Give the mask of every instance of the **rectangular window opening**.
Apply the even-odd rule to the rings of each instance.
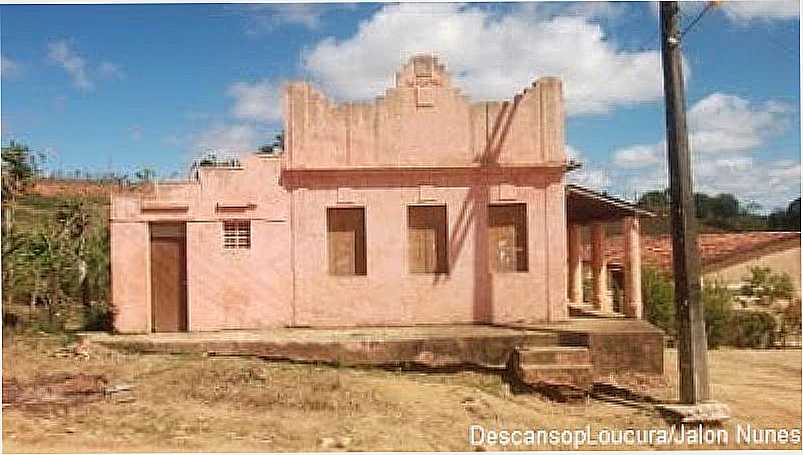
[[[447,236],[447,223],[446,206],[408,206],[408,260],[410,273],[448,274]]]
[[[365,213],[364,208],[327,208],[328,259],[328,269],[330,275],[367,275],[366,256]]]
[[[250,220],[229,220],[223,222],[223,247],[226,249],[249,249],[251,245],[251,237]]]
[[[528,272],[528,252],[526,204],[520,203],[489,206],[488,216],[489,234],[489,258],[492,271],[503,273],[510,272]]]

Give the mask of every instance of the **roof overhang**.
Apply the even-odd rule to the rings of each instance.
[[[613,221],[629,217],[655,217],[654,213],[640,208],[633,203],[574,184],[566,184],[566,210],[568,222],[584,224],[596,221]]]

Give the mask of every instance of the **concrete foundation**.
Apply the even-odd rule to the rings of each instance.
[[[103,333],[87,333],[80,335],[85,341],[120,350],[149,353],[175,354],[180,353],[203,353],[213,355],[246,355],[285,360],[336,363],[346,365],[389,365],[410,363],[433,367],[471,365],[484,368],[505,368],[516,347],[588,346],[594,374],[606,374],[613,371],[624,371],[663,374],[663,350],[651,350],[662,342],[661,331],[647,331],[644,324],[636,328],[631,320],[603,320],[589,321],[575,320],[560,324],[525,327],[507,327],[484,325],[442,325],[399,327],[376,327],[335,329],[287,328],[207,332],[134,334],[110,335]],[[620,344],[627,344],[632,351],[623,356]]]

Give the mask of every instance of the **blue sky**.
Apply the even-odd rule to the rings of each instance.
[[[475,100],[508,98],[541,75],[562,76],[567,106],[567,142],[569,152],[586,164],[570,178],[578,182],[630,198],[648,190],[665,186],[664,125],[655,3],[495,3],[491,4],[90,5],[0,6],[0,50],[2,54],[2,141],[18,140],[48,154],[51,169],[131,172],[143,166],[153,167],[164,179],[185,173],[191,159],[210,150],[237,154],[268,142],[281,127],[280,91],[283,81],[302,78],[312,81],[337,100],[370,99],[392,83],[392,74],[412,52],[436,52],[460,85]],[[732,192],[745,201],[756,201],[766,210],[785,205],[800,194],[800,95],[799,8],[796,1],[726,2],[712,9],[684,36],[690,132],[695,158],[695,183],[700,191]],[[706,4],[690,1],[682,5],[684,28]]]

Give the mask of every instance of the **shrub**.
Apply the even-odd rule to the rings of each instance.
[[[790,276],[786,272],[774,273],[771,268],[767,267],[754,266],[750,268],[750,276],[742,278],[747,282],[741,290],[744,295],[757,297],[762,301],[771,305],[780,299],[789,300],[793,297],[794,291],[794,287]]]
[[[719,283],[706,283],[703,288],[701,297],[704,307],[704,316],[706,329],[707,343],[709,349],[715,349],[722,345],[727,343],[729,337],[728,330],[731,320],[733,312],[732,307],[732,301],[733,297],[730,291]]]
[[[83,324],[82,330],[93,331],[109,331],[112,329],[113,315],[107,304],[103,303],[93,303],[85,308]]]
[[[766,348],[772,345],[776,326],[776,322],[773,316],[769,313],[758,311],[736,311],[731,319],[732,323],[732,331],[730,339],[731,344],[738,347],[759,348]]]
[[[644,318],[661,329],[669,336],[674,338],[676,325],[675,319],[674,302],[674,291],[672,282],[667,275],[654,268],[648,267],[642,268],[642,295],[644,314]]]
[[[676,338],[676,328],[674,294],[674,286],[670,276],[654,268],[646,267],[642,271],[642,296],[644,308],[644,317],[650,322],[663,330],[669,337]],[[728,342],[728,329],[732,312],[732,294],[723,286],[718,283],[709,283],[703,287],[701,297],[704,308],[706,327],[706,332],[709,348],[716,348]]]

